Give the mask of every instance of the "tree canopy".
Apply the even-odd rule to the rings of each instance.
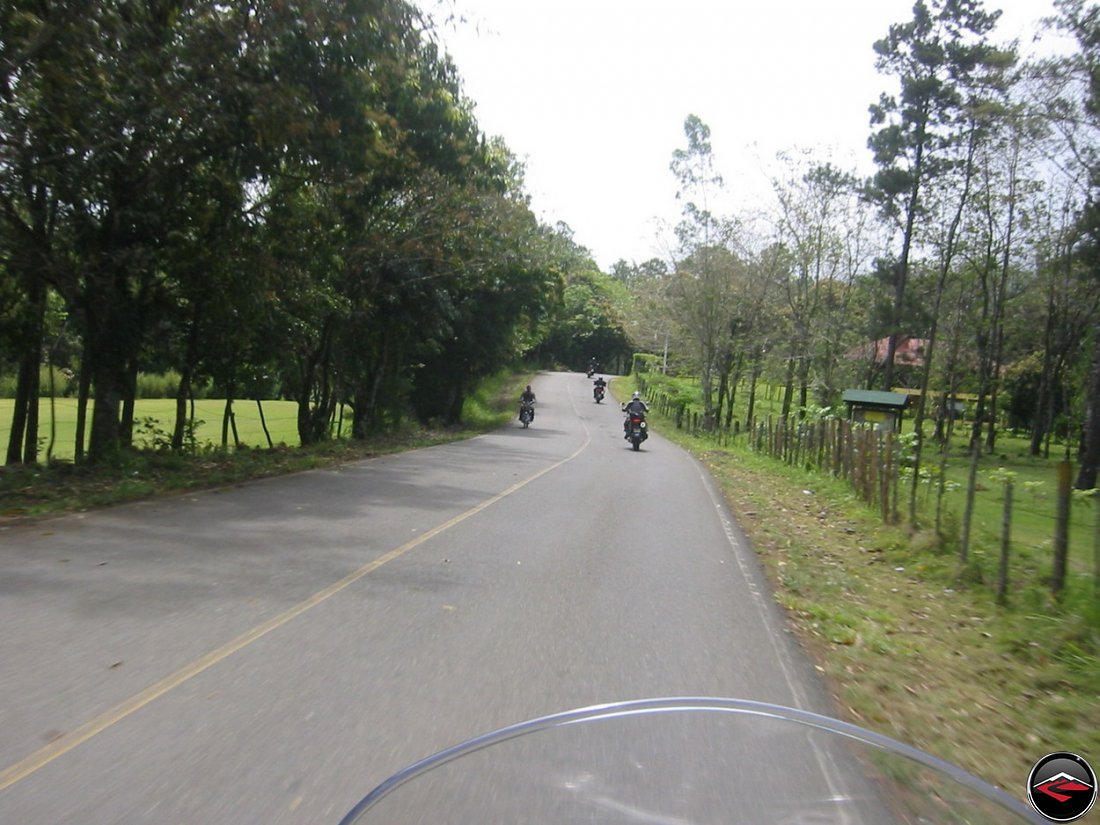
[[[574,261],[559,255],[557,233],[534,219],[523,194],[522,169],[503,142],[481,134],[453,63],[437,49],[429,20],[404,0],[277,3],[193,0],[110,0],[85,7],[15,1],[0,11],[0,305],[6,321],[0,359],[18,369],[19,387],[7,461],[36,461],[38,369],[43,360],[49,295],[58,296],[81,347],[65,365],[80,374],[81,414],[91,404],[90,458],[105,458],[132,441],[135,376],[145,368],[175,369],[181,376],[175,444],[180,445],[186,397],[199,379],[215,381],[228,399],[262,391],[297,399],[302,443],[326,438],[335,404],[352,404],[356,435],[391,425],[405,415],[453,422],[473,381],[535,347]]]

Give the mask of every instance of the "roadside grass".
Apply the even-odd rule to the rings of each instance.
[[[464,406],[463,423],[456,427],[422,427],[409,424],[400,430],[360,441],[342,438],[304,448],[298,445],[295,418],[276,412],[274,418],[266,413],[290,402],[264,402],[265,416],[277,447],[268,449],[256,414],[255,431],[245,430],[239,410],[238,426],[243,442],[248,431],[253,447],[223,451],[200,439],[200,448],[195,455],[182,455],[156,449],[138,449],[119,455],[112,461],[91,467],[62,460],[36,466],[0,466],[0,521],[98,507],[158,495],[239,484],[251,479],[315,469],[460,440],[500,427],[511,418],[513,402],[532,375],[529,371],[502,371],[478,387]],[[154,414],[170,407],[174,417],[174,402],[170,400],[138,401],[138,417],[147,412]],[[220,410],[225,402],[214,400],[205,402],[218,410],[217,438],[220,443]],[[5,438],[11,419],[0,421],[0,432]],[[197,418],[201,403],[196,401]],[[6,406],[10,416],[11,401]]]
[[[1025,557],[1051,555],[1056,524],[1057,486],[1057,466],[1064,452],[1064,445],[1056,445],[1050,458],[1030,456],[1028,438],[1003,430],[998,433],[995,453],[981,455],[972,531],[979,545],[999,547],[1004,500],[1004,484],[993,477],[1002,470],[1015,474],[1015,484],[1012,532],[1013,551]],[[1100,498],[1087,501],[1075,499],[1070,514],[1069,563],[1078,573],[1096,569],[1095,553],[1097,522],[1100,518]],[[949,524],[957,525],[964,509],[969,461],[968,422],[957,425],[948,448],[948,459],[945,476],[947,484],[944,506]],[[930,421],[925,424],[925,446],[922,464],[924,478],[918,488],[919,517],[922,527],[931,527],[934,521],[941,449],[932,438],[934,425]],[[647,373],[646,379],[649,385],[685,402],[695,413],[701,409],[698,379]],[[759,382],[754,413],[757,420],[778,419],[782,405],[781,388]],[[740,386],[734,407],[737,419],[744,420],[747,410],[747,386]],[[899,508],[907,513],[911,481],[903,479],[899,491]],[[912,432],[912,418],[905,418],[902,431]],[[846,415],[846,409],[830,410],[834,414]]]
[[[750,539],[801,642],[830,686],[841,716],[952,761],[1024,801],[1028,774],[1036,760],[1053,751],[1070,750],[1096,761],[1100,755],[1100,601],[1087,575],[1072,575],[1064,603],[1053,603],[1039,574],[1015,577],[1008,607],[998,607],[988,583],[994,554],[982,547],[976,563],[981,575],[962,578],[954,554],[920,533],[910,536],[904,528],[883,525],[877,511],[868,510],[845,484],[825,474],[808,473],[747,450],[743,437],[720,449],[710,439],[694,437],[658,415],[650,415],[657,430],[701,459],[724,491],[733,513]],[[616,396],[634,389],[628,378],[618,380]]]
[[[514,416],[518,407],[518,399],[525,386],[531,380],[529,374],[517,374],[511,371],[503,370],[483,381],[465,401],[462,414],[463,422],[471,428],[489,430],[506,425]]]

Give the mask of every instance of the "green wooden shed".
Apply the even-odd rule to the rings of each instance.
[[[854,423],[867,423],[881,429],[900,432],[902,415],[910,400],[910,396],[900,393],[881,391],[850,389],[843,392],[842,401],[849,406],[849,419]]]

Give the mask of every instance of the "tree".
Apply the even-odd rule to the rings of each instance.
[[[734,328],[732,319],[736,313],[733,285],[734,273],[739,265],[737,257],[730,249],[733,228],[730,222],[719,218],[711,211],[711,202],[722,185],[722,180],[715,168],[709,128],[697,115],[689,115],[683,124],[688,147],[675,150],[670,167],[680,183],[677,198],[684,202],[682,219],[677,228],[680,254],[669,291],[677,322],[688,332],[694,343],[702,388],[705,426],[710,427],[715,423],[714,383],[720,369],[721,354],[726,350]]]
[[[1077,41],[1078,51],[1071,55],[1042,62],[1036,68],[1036,75],[1053,91],[1040,100],[1040,108],[1058,131],[1068,151],[1067,172],[1081,187],[1085,204],[1080,215],[1080,228],[1086,239],[1081,260],[1087,264],[1090,280],[1100,280],[1100,254],[1100,220],[1097,216],[1100,199],[1100,143],[1096,140],[1100,121],[1100,7],[1085,0],[1057,0],[1053,25]],[[1096,486],[1100,465],[1100,405],[1096,401],[1095,389],[1100,386],[1100,325],[1093,322],[1090,336],[1092,348],[1082,431],[1082,444],[1079,456],[1081,464],[1075,484],[1079,489],[1090,489]]]
[[[951,170],[952,164],[943,153],[959,139],[960,127],[965,125],[968,90],[980,81],[981,75],[999,56],[985,38],[995,25],[1000,13],[983,11],[981,0],[916,0],[911,22],[891,25],[886,37],[874,44],[878,71],[898,78],[899,95],[882,94],[878,103],[870,107],[872,126],[877,127],[868,142],[879,168],[867,193],[886,218],[896,223],[901,233],[901,250],[884,272],[892,296],[883,380],[884,389],[892,389],[895,353],[902,324],[912,251],[917,240],[918,221],[924,210],[924,189]]]
[[[856,179],[828,163],[818,164],[783,153],[780,157],[787,167],[787,177],[773,179],[773,188],[778,202],[776,242],[788,264],[777,286],[784,303],[784,315],[788,325],[789,383],[785,394],[784,415],[789,412],[794,389],[798,389],[797,405],[802,416],[809,402],[811,375],[815,368],[823,376],[832,374],[842,353],[842,330],[851,326],[850,319],[837,312],[836,303],[845,304],[852,280],[861,265],[859,247],[863,233],[853,202],[857,187]],[[827,405],[832,403],[833,383],[825,381],[817,400]]]

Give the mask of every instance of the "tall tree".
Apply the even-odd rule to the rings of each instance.
[[[818,164],[782,155],[788,171],[786,179],[773,179],[773,187],[778,203],[776,241],[784,250],[789,261],[789,276],[782,279],[779,288],[784,300],[790,335],[788,349],[793,366],[791,394],[797,388],[800,417],[809,403],[810,379],[816,365],[823,374],[831,371],[839,355],[840,329],[825,322],[825,313],[831,302],[843,295],[853,273],[849,269],[852,244],[858,244],[860,227],[850,220],[852,195],[856,190],[856,179],[828,163]]]
[[[916,0],[911,21],[890,26],[887,36],[874,44],[878,71],[896,78],[900,89],[897,95],[885,93],[870,107],[872,127],[876,127],[868,142],[879,168],[868,191],[869,197],[900,230],[901,248],[885,272],[892,298],[883,380],[885,390],[893,388],[894,360],[902,324],[913,248],[916,242],[925,189],[951,169],[951,161],[944,151],[960,138],[960,127],[966,124],[967,89],[975,84],[996,53],[985,37],[994,28],[1000,12],[985,12],[980,0]]]
[[[679,182],[677,198],[683,201],[683,217],[677,228],[680,253],[670,293],[674,298],[678,320],[694,341],[702,386],[705,426],[714,425],[714,384],[720,368],[720,358],[734,330],[733,281],[734,271],[738,265],[737,256],[731,251],[732,225],[711,211],[723,182],[715,167],[709,127],[696,115],[689,115],[683,124],[687,147],[675,150],[670,167]]]
[[[1088,267],[1090,280],[1100,280],[1100,216],[1100,143],[1097,138],[1100,127],[1100,6],[1086,0],[1057,0],[1054,25],[1077,41],[1078,50],[1074,54],[1040,63],[1037,73],[1055,92],[1041,100],[1041,106],[1063,139],[1071,161],[1067,165],[1070,176],[1081,184],[1085,205],[1079,222],[1085,238],[1084,253],[1080,258]],[[1100,387],[1100,323],[1094,323],[1090,337],[1092,348],[1083,425],[1079,472],[1074,485],[1081,489],[1090,489],[1096,486],[1100,467],[1100,404],[1096,400],[1095,388]]]

